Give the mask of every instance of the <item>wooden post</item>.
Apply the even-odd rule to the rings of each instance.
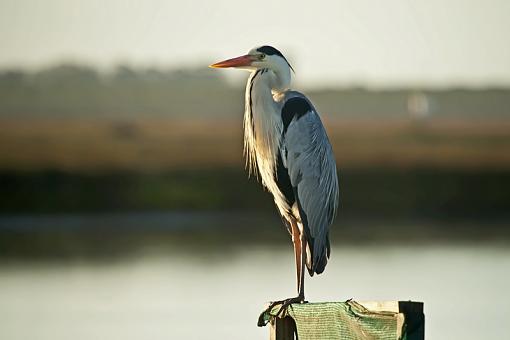
[[[270,340],[295,340],[294,336],[295,334],[297,339],[297,333],[295,321],[289,316],[282,318],[274,318],[270,323]]]
[[[407,329],[407,340],[424,340],[425,336],[425,317],[423,311],[423,303],[418,302],[404,301],[399,301],[399,312],[404,314],[405,322]]]

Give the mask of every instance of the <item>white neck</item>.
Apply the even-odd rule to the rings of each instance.
[[[257,125],[266,125],[266,128],[269,128],[268,124],[275,124],[274,120],[276,117],[280,117],[280,104],[274,100],[274,96],[272,95],[278,94],[286,90],[290,82],[290,74],[288,79],[280,76],[280,75],[269,69],[260,69],[252,73],[248,81],[246,97],[247,101],[247,105],[252,105],[249,108]]]
[[[273,98],[273,94],[280,94],[288,88],[290,81],[290,72],[278,74],[269,69],[260,69],[253,72],[249,77],[246,90],[246,104],[244,126],[245,124],[245,155],[247,158],[247,164],[252,172],[259,172],[262,178],[263,184],[268,186],[275,164],[280,140],[280,136],[282,128],[281,112],[281,104]]]
[[[286,64],[285,67],[280,67],[272,69],[266,69],[267,71],[262,74],[263,78],[267,83],[271,90],[275,92],[282,92],[289,89],[291,80],[291,74],[290,69]]]
[[[280,67],[282,68],[272,69],[266,68],[253,71],[248,80],[246,96],[247,104],[251,103],[251,109],[257,113],[267,116],[271,112],[279,115],[279,103],[275,102],[274,97],[288,90],[290,85],[291,78],[290,69],[287,67]]]

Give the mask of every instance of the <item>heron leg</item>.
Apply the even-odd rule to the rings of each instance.
[[[298,296],[293,298],[289,298],[282,301],[276,302],[282,305],[276,314],[279,318],[290,304],[294,303],[302,303],[306,302],[304,294],[304,279],[306,255],[306,242],[304,236],[300,231],[295,220],[291,222],[292,228],[292,235],[294,246],[296,266],[297,282],[297,286]],[[273,305],[271,308],[275,306]]]
[[[264,326],[265,324],[263,317],[264,313],[269,313],[275,306],[280,305],[281,306],[276,314],[277,317],[281,317],[284,311],[293,303],[306,303],[304,295],[304,279],[306,255],[306,241],[299,229],[296,221],[291,221],[291,225],[292,239],[294,248],[296,268],[297,288],[298,296],[277,301],[272,302],[260,316],[258,322],[258,326]]]
[[[304,297],[304,285],[303,256],[302,237],[296,222],[295,221],[291,221],[292,234],[292,238],[294,249],[296,269],[296,273],[297,291],[300,296],[303,292],[303,299]]]
[[[306,260],[306,241],[303,233],[300,233],[300,250],[301,248],[300,257],[300,266],[298,292],[298,297],[303,301],[305,300],[304,289],[304,284]]]

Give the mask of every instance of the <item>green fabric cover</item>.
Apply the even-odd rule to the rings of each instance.
[[[345,302],[310,303],[290,305],[281,317],[290,316],[295,320],[299,340],[355,340],[366,340],[370,339],[385,340],[395,340],[400,339],[404,340],[405,337],[401,337],[402,331],[398,325],[400,317],[402,321],[402,315],[394,312],[382,312],[370,311],[355,301],[350,300]],[[264,319],[268,321],[275,317],[281,306],[277,306],[269,313],[265,312]]]

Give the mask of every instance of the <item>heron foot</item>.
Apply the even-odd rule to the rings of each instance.
[[[266,325],[268,321],[265,321],[264,315],[265,317],[265,315],[270,313],[275,306],[280,305],[282,305],[281,306],[276,314],[276,317],[281,317],[283,314],[291,304],[300,303],[307,303],[309,302],[304,300],[304,296],[296,296],[298,297],[289,298],[282,300],[271,302],[270,304],[259,317],[257,324],[260,328]]]

